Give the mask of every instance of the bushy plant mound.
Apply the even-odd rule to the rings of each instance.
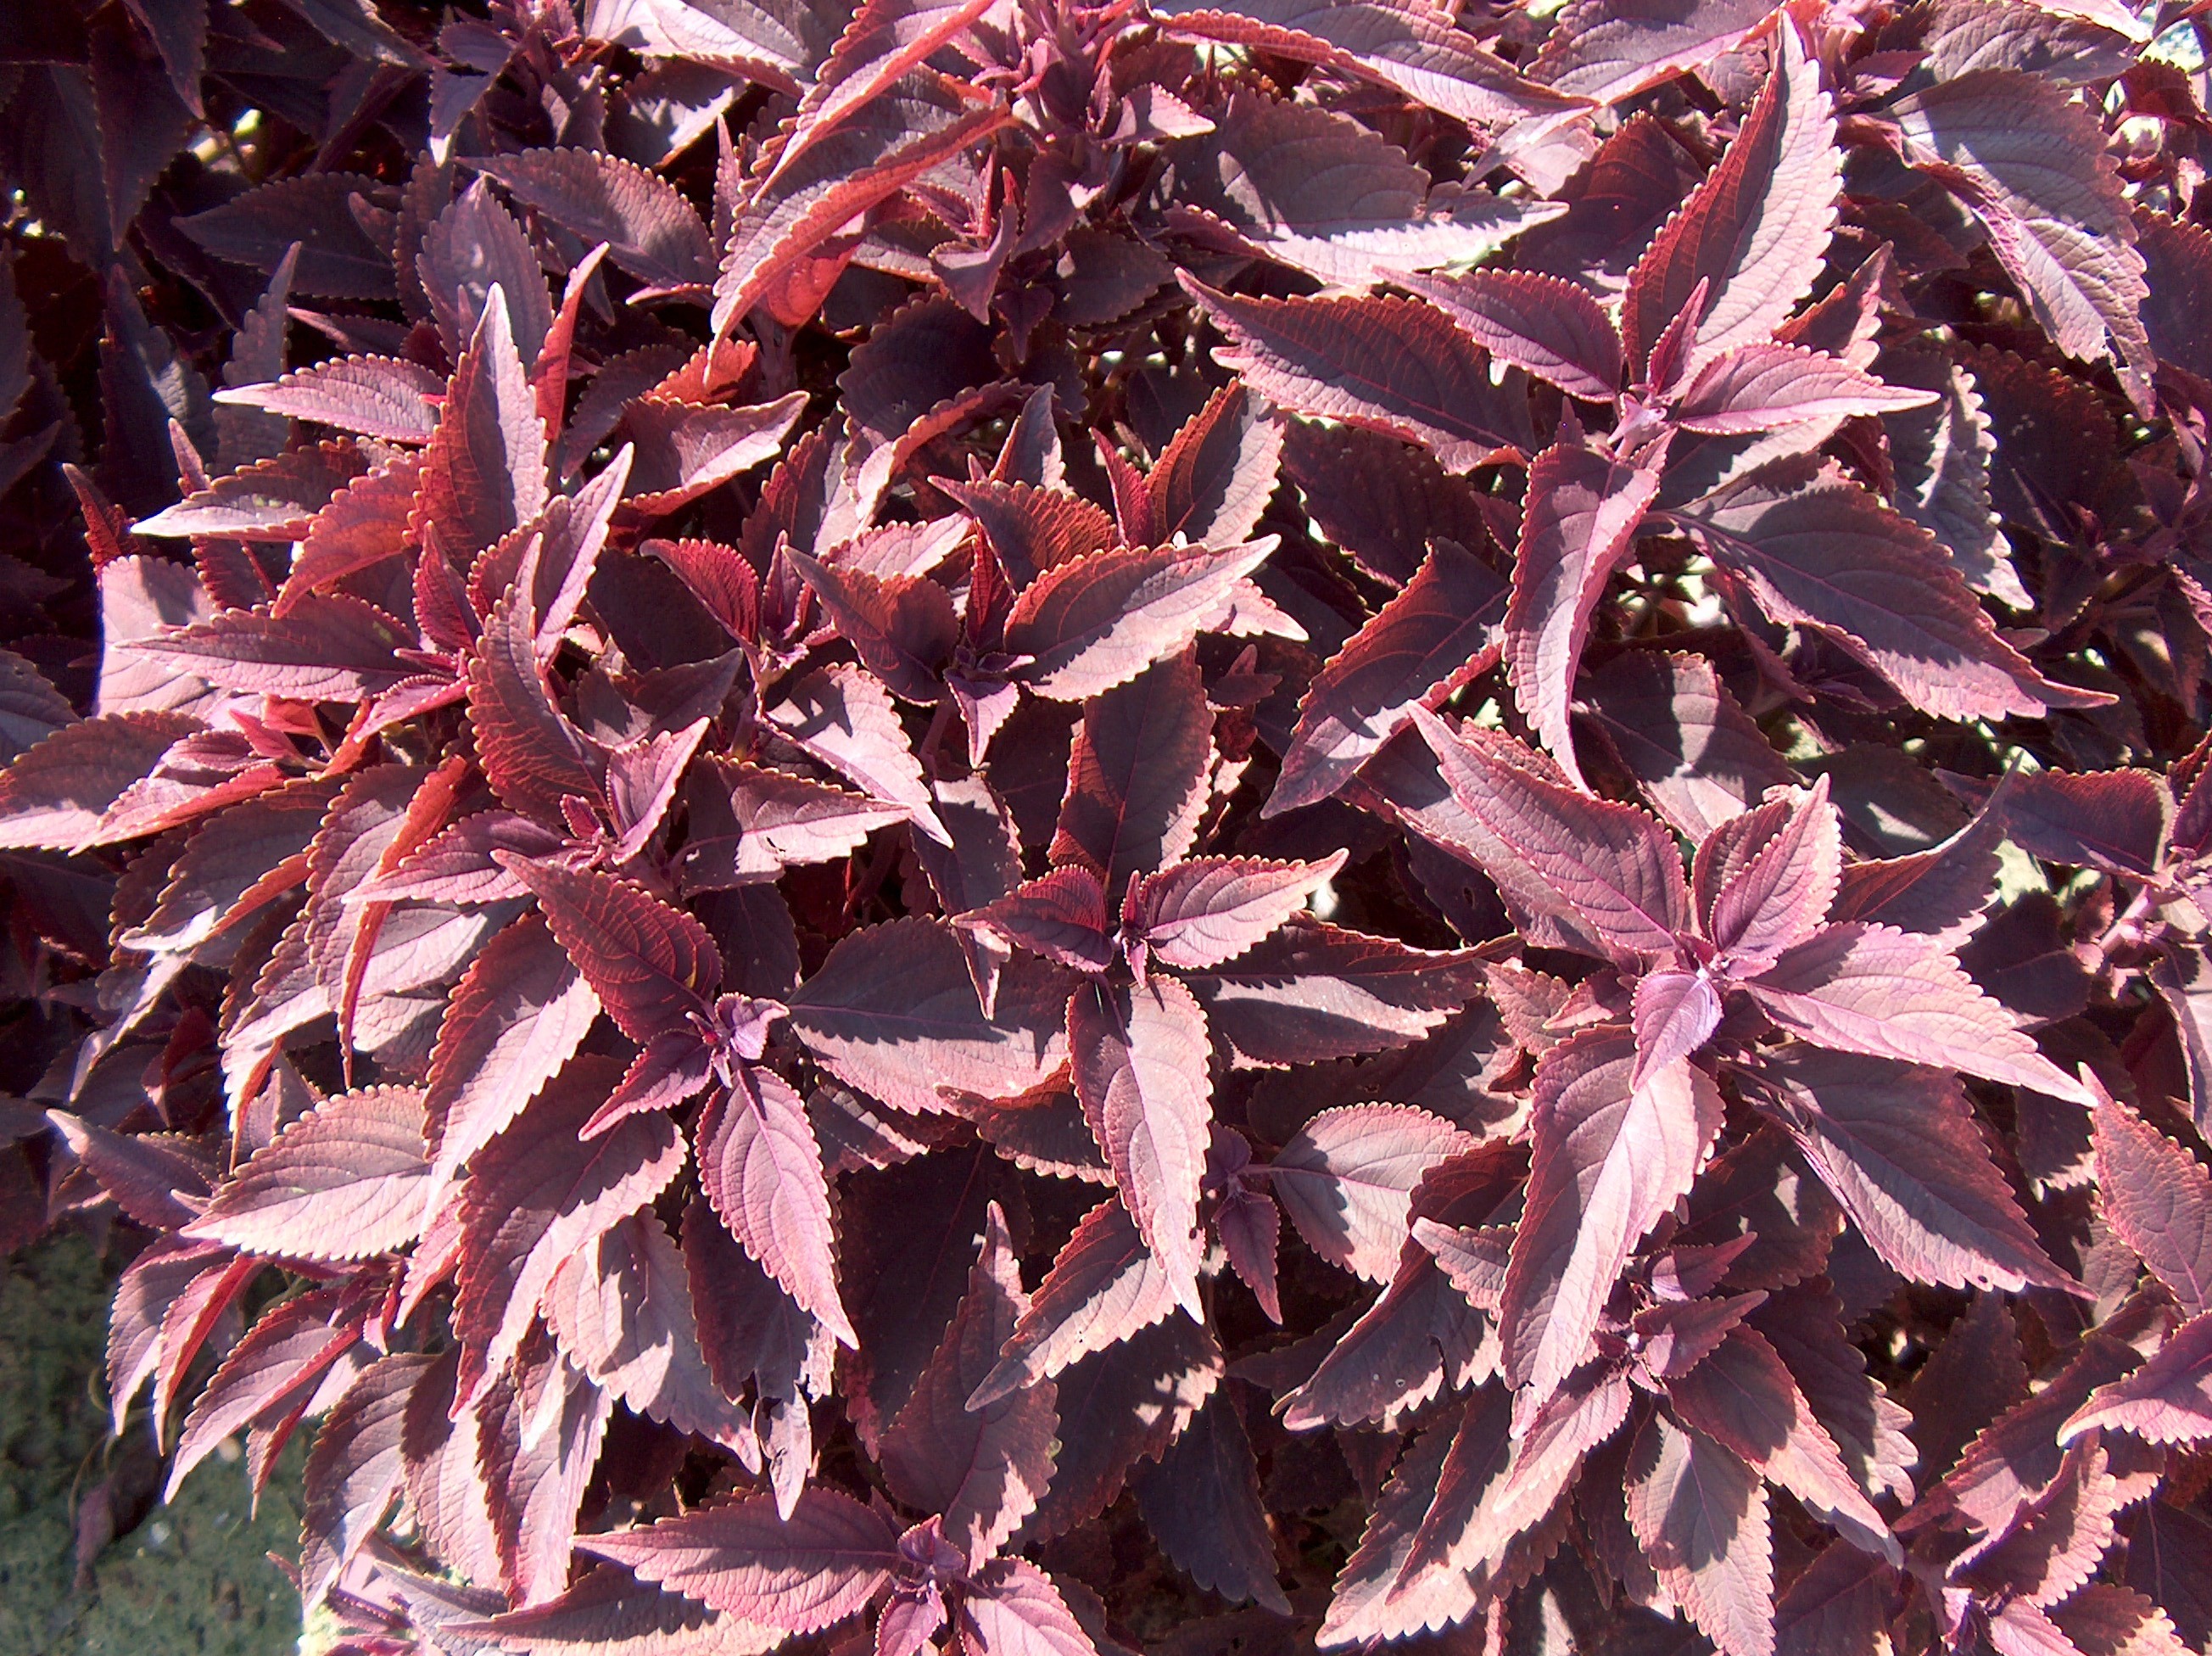
[[[550,0],[443,18],[386,0],[126,1],[11,16],[0,90],[15,203],[0,307],[7,636],[0,672],[12,1102],[0,1193],[10,1240],[61,1216],[143,1239],[114,1303],[107,1372],[117,1429],[157,1434],[174,1484],[227,1446],[257,1484],[311,1422],[298,1583],[356,1655],[817,1651],[1010,1656],[1328,1650],[2169,1656],[2212,1636],[2212,969],[2206,962],[2212,283],[2201,25],[2184,4],[1594,0],[1438,8],[1417,0]]]

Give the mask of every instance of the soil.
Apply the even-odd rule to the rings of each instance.
[[[161,1474],[142,1403],[123,1440],[112,1439],[102,1368],[109,1294],[123,1259],[102,1257],[84,1236],[64,1233],[6,1257],[0,1282],[0,1650],[10,1656],[280,1656],[298,1647],[301,1626],[298,1595],[267,1553],[296,1550],[303,1444],[295,1441],[255,1513],[239,1454],[210,1456],[167,1506],[160,1502]],[[89,1531],[119,1530],[80,1571],[76,1535],[81,1517]]]

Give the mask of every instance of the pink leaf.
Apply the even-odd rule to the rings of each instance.
[[[1736,866],[1714,897],[1707,917],[1709,936],[1735,962],[1744,965],[1774,961],[1790,948],[1810,937],[1825,920],[1834,902],[1842,873],[1840,820],[1829,799],[1829,779],[1817,779],[1808,795],[1790,810],[1784,823]]]
[[[1431,1113],[1406,1105],[1376,1104],[1326,1111],[1306,1123],[1273,1160],[1267,1169],[1271,1186],[1305,1239],[1323,1258],[1372,1282],[1389,1281],[1410,1232],[1413,1190],[1429,1171],[1448,1157],[1473,1147],[1473,1138]]]
[[[709,284],[714,275],[713,251],[706,227],[676,187],[628,161],[584,149],[532,149],[477,161],[477,169],[498,181],[512,198],[578,236],[585,245],[605,242],[612,263],[650,286],[662,288]]]
[[[1486,353],[1437,308],[1408,300],[1376,297],[1275,299],[1236,296],[1215,292],[1185,275],[1186,289],[1229,342],[1216,359],[1254,389],[1292,411],[1365,427],[1428,446],[1450,472],[1468,471],[1493,455],[1526,451],[1534,441],[1521,381],[1510,373],[1503,388],[1491,383]]]
[[[1553,1050],[1540,1066],[1531,1128],[1534,1148],[1525,1214],[1515,1242],[1500,1315],[1509,1376],[1532,1392],[1527,1407],[1540,1405],[1583,1359],[1606,1300],[1631,1250],[1664,1212],[1684,1195],[1720,1123],[1721,1100],[1709,1077],[1681,1061],[1630,1082],[1636,1059],[1634,1042],[1624,1033],[1594,1029]]]
[[[1110,1198],[1084,1215],[1004,1345],[999,1362],[966,1401],[969,1409],[984,1409],[1022,1388],[1053,1376],[1088,1355],[1109,1348],[1170,1315],[1178,1300],[1166,1269],[1144,1242],[1122,1202]]]
[[[836,122],[815,142],[798,134],[791,164],[784,166],[773,148],[763,159],[767,168],[742,204],[714,284],[714,327],[718,337],[728,334],[732,324],[781,289],[839,228],[937,164],[988,136],[1011,117],[1002,103],[970,101],[958,85],[927,70],[919,70]],[[801,303],[789,321],[805,320],[815,307]]]
[[[1568,719],[1573,686],[1593,616],[1612,575],[1626,557],[1661,480],[1656,467],[1629,466],[1582,446],[1561,442],[1539,454],[1532,461],[1510,604],[1504,616],[1503,642],[1517,702],[1571,781],[1582,785]]]
[[[1958,1286],[1971,1283],[2015,1291],[2027,1284],[2063,1285],[2064,1278],[2049,1262],[2002,1174],[1991,1161],[1957,1081],[1929,1070],[1901,1068],[1887,1062],[1800,1048],[1790,1052],[1782,1077],[1788,1098],[1783,1118],[1801,1149],[1875,1252],[1896,1269],[1915,1279]]]
[[[1208,626],[1236,582],[1255,569],[1274,548],[1273,537],[1224,551],[1190,547],[1113,548],[1071,560],[1042,573],[1017,600],[1006,626],[1006,648],[1029,660],[1008,675],[1038,694],[1055,700],[1080,701],[1127,683],[1153,664],[1180,651]]]
[[[302,1599],[310,1608],[319,1605],[344,1568],[380,1524],[402,1484],[400,1428],[410,1389],[433,1360],[424,1355],[395,1354],[381,1359],[356,1382],[322,1427],[305,1473],[300,1585]]]
[[[1096,1647],[1073,1616],[1051,1578],[1024,1559],[995,1560],[975,1574],[971,1588],[961,1599],[957,1614],[963,1648],[981,1656],[1097,1656]]]
[[[1160,453],[1146,479],[1152,539],[1172,541],[1180,534],[1189,542],[1226,548],[1249,540],[1276,488],[1277,464],[1284,441],[1280,423],[1264,415],[1241,383],[1218,389]]]
[[[1784,20],[1774,27],[1775,53],[1766,82],[1721,162],[1656,237],[1631,276],[1622,313],[1622,332],[1632,364],[1643,366],[1664,327],[1683,312],[1698,283],[1709,283],[1704,312],[1695,320],[1692,366],[1735,346],[1763,343],[1808,292],[1821,265],[1834,222],[1842,172],[1831,96],[1820,86],[1820,63],[1808,56],[1792,21]]]
[[[746,1251],[806,1312],[819,1318],[848,1347],[859,1343],[837,1295],[829,1194],[817,1146],[802,1101],[781,1077],[764,1068],[746,1064],[730,1089],[711,1099],[696,1128],[701,1185],[719,1215]]]
[[[448,384],[436,431],[423,451],[418,512],[434,529],[447,556],[467,559],[533,518],[544,508],[548,495],[545,435],[503,303],[488,303]]]
[[[1188,971],[1182,979],[1204,1009],[1209,1030],[1247,1061],[1265,1066],[1304,1062],[1404,1046],[1437,1026],[1478,993],[1480,969],[1469,952],[1420,950],[1299,916],[1287,922],[1255,946],[1218,966]]]
[[[1157,663],[1127,683],[1086,701],[1067,764],[1066,790],[1048,854],[1056,865],[1080,863],[1097,875],[1106,893],[1127,892],[1129,877],[1174,863],[1189,852],[1207,796],[1203,784],[1212,752],[1211,734],[1214,721],[1194,657],[1187,651]]]
[[[2200,1314],[2169,1334],[2159,1350],[2132,1374],[2099,1389],[2060,1428],[2060,1440],[2069,1443],[2095,1428],[2127,1431],[2153,1444],[2194,1443],[2212,1436],[2212,1314]]]
[[[1480,672],[1489,661],[1508,589],[1485,562],[1449,539],[1437,539],[1410,581],[1366,623],[1313,680],[1300,705],[1298,721],[1262,816],[1271,816],[1327,799],[1410,719],[1413,708]]]
[[[216,392],[216,402],[251,407],[390,441],[420,443],[429,440],[438,423],[432,402],[444,395],[445,381],[418,364],[403,358],[370,356],[337,358],[289,373],[270,383]]]
[[[1090,973],[1104,972],[1115,958],[1104,893],[1097,877],[1085,868],[1057,868],[962,916],[957,923],[964,929],[988,933],[1006,947],[1022,948],[1066,966]]]
[[[926,1112],[941,1109],[940,1088],[949,1087],[994,1099],[1016,1097],[1040,1085],[1066,1061],[1066,975],[1043,962],[1016,957],[1002,975],[993,1017],[985,1018],[956,934],[942,922],[909,918],[852,933],[841,941],[791,1000],[791,1026],[819,1062],[850,1085],[898,1109]]]
[[[965,1402],[991,1372],[1029,1306],[1002,1215],[994,1203],[988,1211],[981,1253],[969,1275],[967,1293],[907,1403],[884,1435],[880,1454],[887,1482],[907,1506],[942,1514],[945,1539],[974,1563],[994,1555],[1032,1512],[1054,1474],[1051,1449],[1058,1423],[1054,1386],[1042,1380],[971,1412]]]
[[[1341,868],[1346,855],[1340,850],[1316,863],[1272,863],[1249,858],[1201,858],[1179,863],[1141,880],[1132,892],[1130,924],[1141,937],[1152,958],[1168,965],[1189,969],[1214,967],[1255,946],[1305,907],[1312,893]]]
[[[1678,851],[1659,823],[1633,807],[1594,799],[1458,739],[1434,715],[1417,709],[1413,719],[1438,760],[1455,801],[1512,848],[1559,900],[1626,955],[1670,955],[1688,923],[1689,901]]]
[[[1602,308],[1584,287],[1534,271],[1485,270],[1455,275],[1413,277],[1399,283],[1441,308],[1492,355],[1580,399],[1609,403],[1620,390],[1622,366],[1620,340]]]
[[[1678,1420],[1712,1438],[1794,1495],[1856,1543],[1884,1555],[1893,1565],[1902,1564],[1902,1555],[1882,1518],[1845,1471],[1838,1449],[1820,1424],[1775,1349],[1754,1330],[1739,1325],[1702,1361],[1666,1382],[1667,1394]]]
[[[1772,1571],[1768,1503],[1758,1475],[1741,1458],[1704,1434],[1676,1424],[1663,1413],[1650,1417],[1632,1452],[1626,1509],[1638,1539],[1659,1579],[1726,1656],[1769,1656],[1774,1648]]]
[[[2193,1315],[2212,1310],[2212,1173],[2185,1147],[2154,1129],[2128,1108],[2108,1099],[2099,1099],[2094,1114],[2095,1162],[2104,1211],[2109,1223],[2176,1297],[2185,1312]]]
[[[611,1062],[583,1056],[575,1059],[469,1165],[461,1204],[462,1254],[453,1315],[456,1331],[469,1343],[463,1372],[464,1394],[472,1396],[483,1373],[503,1363],[519,1348],[548,1286],[563,1261],[614,1223],[653,1199],[678,1175],[686,1158],[683,1142],[673,1123],[661,1113],[630,1117],[592,1141],[580,1139],[580,1130],[603,1103],[616,1077]]]
[[[787,1521],[778,1517],[773,1499],[757,1495],[666,1519],[645,1528],[578,1538],[583,1549],[627,1566],[642,1580],[662,1584],[732,1616],[787,1633],[811,1633],[855,1614],[889,1584],[901,1561],[892,1528],[878,1513],[842,1494],[815,1485],[803,1492]]]
[[[222,535],[251,541],[295,539],[337,492],[369,469],[366,457],[351,443],[330,442],[292,450],[216,480],[160,514],[134,526],[137,533],[161,537]]]
[[[1632,1005],[1633,1022],[1638,1053],[1637,1079],[1694,1055],[1705,1045],[1720,1023],[1723,1010],[1721,996],[1705,971],[1666,970],[1649,973],[1637,983]]]
[[[1198,1204],[1212,1111],[1206,1022],[1195,997],[1176,979],[1155,977],[1144,985],[1084,984],[1067,1006],[1070,1056],[1078,1095],[1139,1233],[1165,1272],[1175,1300],[1197,1316],[1196,1278],[1204,1245],[1198,1233]]]
[[[1802,1039],[1839,1051],[1951,1068],[2079,1102],[2087,1101],[2082,1087],[2043,1056],[2002,1007],[1984,995],[1952,959],[1921,940],[1887,927],[1855,922],[1830,928],[1782,954],[1773,966],[1745,985],[1767,1016]]]
[[[2047,681],[2002,637],[1932,537],[1814,457],[1773,465],[1685,511],[1682,520],[1777,620],[1816,625],[1897,686],[1914,705],[1939,717],[1963,719],[2037,714],[2049,707],[2081,706],[2094,695]]]
[[[672,1032],[689,1032],[688,1015],[701,1011],[722,979],[722,961],[711,937],[696,920],[629,881],[586,869],[574,869],[500,853],[495,855],[537,897],[544,921],[618,1026],[641,1044]]]
[[[1709,361],[1674,400],[1670,418],[1685,429],[1714,435],[1743,435],[1765,432],[1793,423],[1853,416],[1870,416],[1919,407],[1935,399],[1933,393],[1890,386],[1836,356],[1777,342],[1741,344]]]
[[[414,1087],[376,1087],[335,1095],[287,1126],[219,1187],[205,1210],[184,1230],[185,1234],[255,1252],[328,1261],[361,1260],[413,1241],[421,1228],[428,1176],[423,1093]]]

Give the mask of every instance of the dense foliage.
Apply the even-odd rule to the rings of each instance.
[[[2212,627],[2212,228],[2200,6],[2100,0],[1571,0],[1564,9],[1399,0],[541,0],[444,18],[387,0],[114,0],[16,9],[0,46],[0,149],[15,186],[0,283],[0,741],[9,974],[0,1230],[100,1225],[138,1249],[114,1303],[107,1371],[116,1427],[164,1446],[171,1487],[235,1441],[256,1487],[309,1422],[301,1592],[359,1654],[953,1650],[975,1656],[1324,1648],[2165,1656],[2212,1639],[2212,992],[2207,627]]]

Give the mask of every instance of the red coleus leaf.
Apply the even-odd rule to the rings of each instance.
[[[1828,243],[1842,179],[1830,94],[1821,88],[1820,61],[1808,54],[1792,21],[1783,20],[1775,25],[1773,64],[1764,88],[1720,163],[1656,235],[1630,277],[1622,311],[1622,332],[1632,365],[1645,366],[1663,329],[1681,314],[1701,283],[1707,284],[1703,311],[1692,320],[1693,364],[1734,347],[1762,343],[1810,289]]]
[[[1433,715],[1417,709],[1413,719],[1435,755],[1454,799],[1533,874],[1552,902],[1578,916],[1613,947],[1628,955],[1670,955],[1689,918],[1688,892],[1674,843],[1657,822],[1638,809],[1589,797],[1546,777],[1491,745],[1471,746]],[[1469,846],[1479,860],[1488,848]]]
[[[1687,1189],[1719,1126],[1720,1099],[1709,1077],[1680,1059],[1631,1082],[1636,1064],[1635,1043],[1625,1035],[1599,1029],[1577,1036],[1547,1054],[1539,1070],[1527,1211],[1515,1240],[1500,1314],[1508,1375],[1530,1391],[1530,1408],[1543,1403],[1582,1359],[1615,1280],[1634,1245]]]
[[[846,1082],[899,1109],[927,1111],[942,1108],[940,1088],[950,1087],[989,1098],[1014,1098],[1040,1085],[1066,1061],[1066,978],[1048,964],[1016,958],[1001,976],[992,1015],[985,1017],[956,934],[942,923],[910,918],[847,936],[790,1003],[791,1026],[819,1062]]]
[[[1069,1000],[1067,1017],[1070,1061],[1077,1093],[1140,1236],[1160,1263],[1174,1300],[1197,1315],[1196,1279],[1204,1242],[1198,1233],[1198,1203],[1212,1112],[1206,1023],[1196,997],[1177,979],[1156,975],[1143,985],[1085,983]]]
[[[1269,863],[1254,859],[1195,859],[1182,862],[1139,881],[1129,896],[1126,924],[1140,938],[1151,959],[1168,965],[1198,970],[1219,965],[1258,944],[1306,905],[1310,896],[1342,868],[1346,855],[1340,851],[1315,863]]]
[[[696,1130],[701,1184],[715,1211],[753,1259],[810,1315],[815,1316],[848,1346],[860,1343],[838,1299],[833,1268],[833,1237],[828,1190],[814,1134],[801,1100],[781,1075],[750,1064],[739,1068],[732,1085],[709,1102]]]
[[[1668,1403],[1677,1419],[1712,1438],[1794,1495],[1861,1546],[1882,1553],[1894,1566],[1903,1556],[1881,1515],[1847,1473],[1838,1447],[1818,1420],[1781,1357],[1757,1330],[1738,1325],[1705,1358],[1666,1382]]]
[[[1387,1281],[1394,1273],[1409,1233],[1413,1190],[1429,1171],[1447,1158],[1473,1146],[1469,1136],[1426,1111],[1404,1105],[1370,1105],[1324,1111],[1303,1127],[1267,1166],[1268,1184],[1309,1245],[1325,1258],[1371,1281]]]
[[[1512,375],[1503,388],[1492,383],[1484,351],[1432,306],[1394,298],[1250,299],[1216,293],[1184,277],[1191,295],[1230,342],[1218,361],[1275,403],[1303,414],[1341,421],[1424,443],[1452,471],[1468,470],[1493,455],[1526,449],[1531,439],[1525,405],[1516,399]]]
[[[1694,1428],[1685,1428],[1662,1413],[1650,1416],[1632,1452],[1627,1513],[1645,1557],[1662,1584],[1726,1656],[1765,1656],[1774,1649],[1772,1567],[1768,1501],[1757,1473],[1741,1457]]]
[[[1803,1153],[1874,1251],[1899,1271],[1923,1281],[2009,1287],[2065,1281],[2047,1259],[1978,1131],[1957,1081],[1932,1070],[1907,1068],[1875,1058],[1800,1048],[1789,1054],[1781,1075],[1785,1099],[1782,1117]]]
[[[1327,799],[1410,719],[1413,709],[1480,671],[1489,661],[1509,590],[1486,563],[1451,539],[1437,539],[1405,588],[1378,611],[1314,679],[1305,695],[1277,783],[1262,812],[1269,816]]]
[[[788,1634],[814,1631],[854,1615],[887,1586],[900,1564],[896,1532],[879,1513],[842,1494],[816,1486],[804,1492],[787,1519],[778,1515],[774,1501],[759,1495],[665,1519],[642,1529],[580,1538],[584,1549],[625,1565],[643,1580],[665,1585],[730,1615]]]
[[[234,387],[215,393],[217,403],[243,405],[391,441],[418,443],[428,441],[437,428],[433,404],[445,393],[445,381],[417,363],[401,358],[366,356],[338,358],[288,374],[268,384]]]
[[[1777,619],[1821,627],[1924,710],[1941,717],[1971,719],[2083,704],[2087,694],[2047,682],[2002,638],[1925,530],[1891,513],[1865,490],[1809,459],[1767,467],[1684,513],[1686,522]]]
[[[221,1184],[203,1212],[182,1228],[185,1234],[251,1251],[305,1259],[350,1260],[385,1252],[415,1239],[422,1227],[428,1174],[423,1093],[416,1087],[377,1087],[333,1096],[292,1123]]]
[[[1739,346],[1710,360],[1674,399],[1669,417],[1684,429],[1712,435],[1731,435],[1765,432],[1796,423],[1841,417],[1876,415],[1921,406],[1935,399],[1932,393],[1888,385],[1843,360],[1795,345],[1765,342]]]
[[[423,522],[434,527],[447,556],[468,558],[538,514],[547,499],[546,438],[514,340],[505,304],[487,303],[447,386],[436,430],[424,449],[416,510]]]
[[[639,1212],[617,1222],[562,1264],[547,1288],[544,1308],[548,1326],[566,1357],[599,1385],[639,1412],[726,1443],[743,1442],[749,1429],[743,1413],[713,1380],[700,1344],[694,1308],[694,1289],[676,1243],[657,1216]]]
[[[1146,1244],[1123,1202],[1111,1198],[1086,1214],[1054,1262],[1002,1350],[1000,1361],[966,1401],[971,1409],[983,1409],[1018,1390],[1059,1373],[1090,1353],[1107,1349],[1169,1316],[1178,1302],[1169,1269]]]
[[[1632,466],[1578,445],[1561,443],[1544,451],[1531,462],[1511,601],[1504,619],[1504,646],[1518,703],[1571,780],[1581,782],[1567,718],[1573,685],[1591,618],[1608,581],[1625,559],[1660,482],[1656,466]]]
[[[1081,863],[1098,876],[1107,894],[1126,893],[1131,874],[1146,874],[1182,859],[1193,844],[1206,797],[1204,788],[1214,721],[1194,658],[1186,651],[1162,661],[1128,682],[1087,701],[1067,762],[1066,789],[1048,853],[1054,864]]]
[[[1051,1446],[1058,1422],[1053,1383],[1041,1380],[972,1412],[966,1400],[997,1364],[1000,1351],[1029,1308],[1029,1296],[1022,1290],[1003,1216],[994,1205],[988,1213],[981,1255],[969,1274],[967,1293],[907,1403],[884,1435],[882,1455],[887,1482],[907,1506],[941,1514],[945,1539],[975,1565],[994,1555],[1033,1510],[1054,1474]]]
[[[1138,1507],[1164,1552],[1200,1585],[1231,1600],[1253,1599],[1279,1615],[1288,1613],[1289,1603],[1277,1583],[1273,1543],[1267,1529],[1255,1459],[1229,1387],[1217,1389],[1154,1467],[1143,1471],[1137,1482]]]
[[[1224,551],[1190,547],[1112,548],[1067,561],[1045,571],[1020,594],[1006,621],[1005,647],[1025,661],[1008,675],[1042,696],[1069,702],[1096,696],[1128,681],[1155,663],[1182,650],[1218,613],[1234,583],[1256,568],[1274,547],[1273,538]]]
[[[477,166],[517,201],[540,212],[586,243],[605,242],[611,259],[620,268],[657,289],[712,283],[714,270],[707,228],[676,187],[640,167],[611,155],[575,149],[548,149],[483,159]]]
[[[696,920],[630,882],[586,869],[573,869],[496,853],[502,864],[537,897],[545,922],[623,1032],[643,1045],[667,1034],[691,1032],[690,1014],[701,1012],[722,980],[722,961],[712,939]]]
[[[2142,1367],[2125,1378],[2100,1388],[2060,1428],[2060,1440],[2069,1442],[2094,1428],[2117,1428],[2157,1444],[2197,1441],[2212,1436],[2212,1316],[2199,1315],[2174,1330]]]
[[[1953,960],[1919,940],[1887,927],[1853,922],[1828,928],[1780,955],[1773,966],[1745,985],[1753,999],[1778,1025],[1817,1046],[1907,1062],[1936,1065],[2079,1101],[2087,1099],[2081,1086],[2044,1057],[2002,1007],[1982,993]]]
[[[355,1383],[319,1431],[306,1473],[301,1580],[301,1598],[310,1607],[319,1603],[382,1520],[401,1487],[400,1430],[409,1394],[432,1359],[418,1354],[394,1354],[382,1358]]]
[[[936,165],[993,131],[1009,117],[1004,107],[962,96],[963,88],[927,70],[919,70],[854,108],[826,120],[817,113],[768,155],[738,212],[714,285],[714,328],[720,337],[757,304],[779,301],[787,320],[798,323],[811,314],[842,260],[832,253],[829,269],[817,274],[808,267],[824,259],[823,245],[843,226]],[[793,283],[813,301],[795,295]]]
[[[1455,276],[1415,277],[1404,281],[1405,287],[1439,307],[1493,356],[1578,398],[1609,402],[1621,388],[1621,341],[1599,303],[1587,290],[1563,279],[1533,271],[1479,270]]]
[[[1079,971],[1102,973],[1113,963],[1114,950],[1105,893],[1096,875],[1080,866],[1058,868],[963,916],[958,923],[968,929],[987,933],[1009,947],[1018,947]]]
[[[613,1224],[652,1200],[675,1178],[687,1159],[683,1141],[668,1117],[657,1113],[629,1117],[592,1140],[580,1138],[581,1129],[603,1105],[617,1075],[612,1062],[587,1056],[575,1058],[469,1166],[461,1201],[459,1288],[455,1301],[455,1327],[468,1344],[463,1368],[464,1391],[471,1392],[483,1374],[503,1363],[520,1347],[543,1295],[565,1259]]]
[[[2106,1098],[2098,1100],[2094,1118],[2095,1166],[2107,1221],[2191,1314],[2212,1309],[2212,1173],[2182,1145],[2157,1131],[2123,1105]]]

